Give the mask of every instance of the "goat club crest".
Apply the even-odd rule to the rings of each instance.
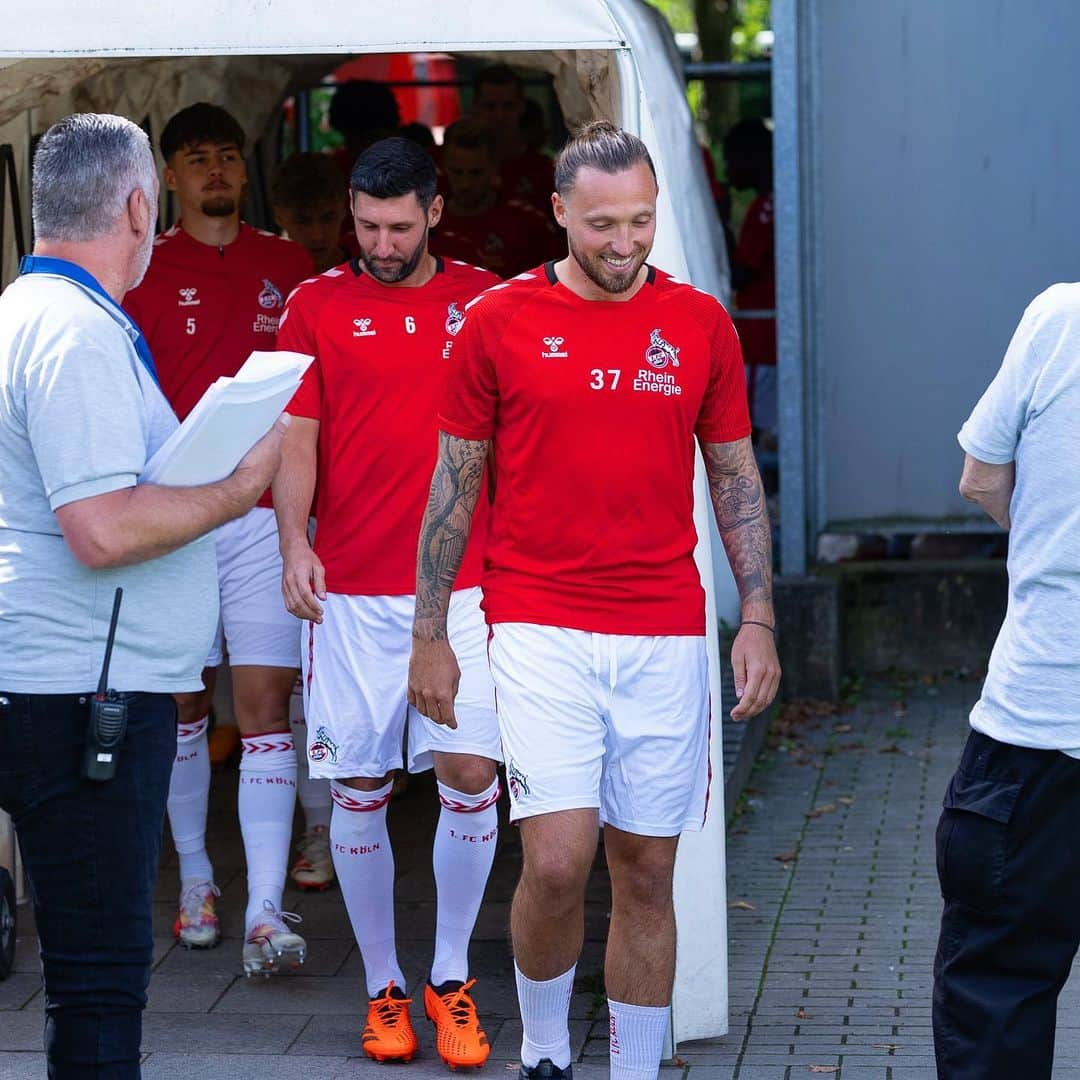
[[[669,363],[675,367],[679,367],[679,348],[672,345],[662,337],[660,328],[651,330],[650,343],[645,352],[645,360],[653,368],[659,370],[667,367]]]

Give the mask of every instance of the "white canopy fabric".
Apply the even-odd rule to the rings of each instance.
[[[201,99],[229,107],[251,136],[267,131],[288,92],[314,83],[350,54],[439,51],[479,55],[549,72],[569,127],[602,115],[639,134],[651,149],[661,185],[653,263],[726,301],[729,282],[724,240],[713,208],[671,34],[660,15],[641,0],[539,0],[519,5],[500,0],[396,0],[391,4],[342,4],[329,0],[167,0],[135,6],[120,0],[8,0],[0,46],[0,144],[12,144],[24,202],[28,202],[29,150],[32,137],[71,111],[108,111],[150,121],[156,133],[176,110]],[[679,927],[678,965],[673,1010],[674,1041],[720,1035],[727,1031],[727,958],[720,679],[717,649],[711,649],[714,787],[707,831],[683,836],[676,873],[676,905]],[[698,562],[706,588],[709,640],[716,642],[717,589],[722,617],[737,621],[737,596],[715,533],[700,461],[697,480]],[[13,276],[15,256],[9,217],[0,262],[5,282]]]

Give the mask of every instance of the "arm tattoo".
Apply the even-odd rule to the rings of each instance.
[[[761,605],[772,608],[772,568],[771,537],[766,502],[750,439],[729,443],[702,443],[702,449],[716,521],[737,585],[743,608]]]
[[[480,489],[489,444],[487,440],[465,440],[440,432],[438,460],[432,479],[429,497],[420,532],[417,571],[416,608],[413,635],[424,640],[437,640],[446,638],[446,621],[451,591],[462,562]]]

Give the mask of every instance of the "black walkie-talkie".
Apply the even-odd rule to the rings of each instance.
[[[122,598],[122,588],[117,586],[107,639],[103,664],[96,693],[90,702],[90,710],[82,772],[84,779],[101,782],[109,781],[115,777],[119,750],[127,728],[127,700],[114,690],[107,689],[109,668]]]

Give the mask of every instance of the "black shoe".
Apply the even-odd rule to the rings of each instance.
[[[549,1058],[543,1058],[535,1067],[527,1067],[522,1064],[519,1068],[519,1080],[573,1080],[572,1064],[563,1069],[556,1067]]]

